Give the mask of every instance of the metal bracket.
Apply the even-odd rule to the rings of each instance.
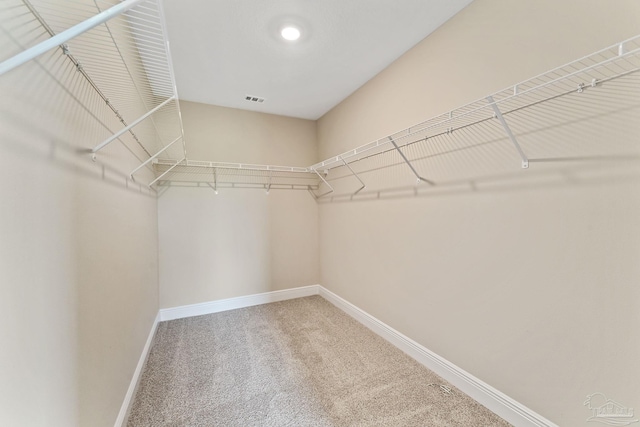
[[[272,177],[273,171],[270,171],[269,174],[268,184],[267,185],[266,192],[268,195],[271,187],[272,179]]]
[[[316,200],[329,194],[333,192],[334,190],[333,188],[317,170],[312,168],[311,170],[328,186],[330,190],[329,191],[317,196],[312,192],[311,193],[314,197]]]
[[[495,114],[495,117],[499,120],[508,136],[511,140],[513,144],[518,152],[522,160],[522,168],[529,168],[529,163],[528,158],[520,146],[510,128],[506,122],[492,96],[488,96],[487,99],[491,105]]]
[[[431,185],[434,185],[434,182],[431,181],[424,178],[418,174],[418,173],[410,162],[404,154],[399,148],[395,141],[394,141],[392,137],[389,136],[388,138],[397,151],[416,177],[418,181],[418,183],[421,181],[425,182]]]
[[[618,44],[618,56],[623,56],[627,53],[626,50],[624,43],[625,42]]]
[[[135,126],[167,104],[176,98],[172,96],[151,110],[146,113],[142,116],[104,141],[95,147],[91,151],[92,153],[96,153]]]
[[[182,136],[180,136],[174,140],[144,162],[133,170],[129,175],[133,180],[133,175],[139,170],[145,166],[150,162],[152,161],[176,142],[182,138]]]
[[[185,160],[187,159],[183,157],[182,159],[178,161],[158,177],[150,183],[149,182],[148,187],[150,187],[155,183],[158,181],[168,173]]]
[[[343,156],[339,156],[340,159],[344,164],[356,178],[361,183],[361,187],[355,191],[352,195],[356,195],[366,187],[365,183],[361,180],[359,176],[355,173],[348,163],[341,157]]]

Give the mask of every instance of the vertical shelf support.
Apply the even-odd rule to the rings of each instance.
[[[349,170],[352,174],[352,175],[356,177],[361,184],[361,187],[355,191],[352,195],[356,195],[366,187],[365,183],[361,180],[359,176],[355,173],[348,163],[346,162],[342,156],[338,156],[339,158]]]
[[[435,184],[431,181],[426,179],[419,175],[418,173],[410,162],[398,146],[391,136],[387,137],[394,147],[398,152],[404,161],[409,167],[418,180],[418,184],[421,181],[425,182],[431,185]]]
[[[152,109],[136,120],[107,139],[91,150],[92,153],[95,154],[106,146],[138,124],[176,98],[172,96],[159,105]]]
[[[522,160],[522,168],[529,168],[529,163],[528,159],[511,130],[504,118],[500,110],[491,95],[487,99],[491,106],[494,112],[496,117],[502,125],[506,133],[511,140],[513,144],[518,152]]]
[[[310,190],[311,193],[316,200],[329,194],[333,192],[334,190],[333,188],[317,170],[312,168],[311,170],[328,186],[330,190],[318,196],[317,196]]]
[[[175,163],[168,169],[154,180],[149,184],[147,185],[150,187],[158,181],[172,170],[186,159],[184,156],[183,158]]]
[[[269,174],[268,184],[267,185],[266,192],[268,195],[271,187],[272,179],[272,177],[273,171],[270,171]]]
[[[166,146],[137,167],[130,173],[130,177],[133,179],[133,175],[139,170],[145,166],[150,162],[153,160],[170,147],[179,140],[183,138],[180,136]]]

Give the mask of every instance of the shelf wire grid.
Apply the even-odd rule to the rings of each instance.
[[[431,138],[485,122],[494,118],[493,102],[503,113],[527,108],[575,92],[581,92],[590,87],[600,85],[628,74],[637,72],[640,68],[640,36],[637,36],[515,85],[491,95],[493,103],[487,97],[416,124],[412,126],[315,164],[310,167],[319,170],[341,167],[343,159],[349,163],[365,157],[392,149],[391,138],[401,147],[424,138]]]
[[[133,139],[142,151],[137,153],[138,159],[160,152],[154,166],[158,182],[182,181],[207,182],[213,171],[221,176],[220,185],[293,186],[316,189],[315,196],[349,194],[359,191],[363,180],[369,191],[415,181],[419,175],[428,178],[422,185],[438,184],[458,173],[457,178],[464,179],[499,173],[511,173],[519,168],[518,154],[496,115],[496,107],[512,129],[519,144],[533,163],[563,158],[558,151],[563,146],[565,158],[603,154],[596,143],[576,143],[581,138],[592,142],[594,133],[606,138],[605,129],[611,134],[623,134],[607,145],[607,153],[615,157],[615,145],[625,146],[619,153],[628,154],[628,137],[637,122],[637,73],[640,68],[640,35],[602,50],[471,103],[306,168],[281,168],[264,165],[225,164],[187,160],[179,108],[171,64],[163,29],[162,9],[158,2],[147,0],[121,15],[71,40],[63,49],[74,65],[88,80],[124,125],[158,108],[154,113],[130,130],[127,140]],[[36,44],[45,36],[61,31],[118,3],[114,0],[76,0],[70,1],[24,0],[22,5],[6,2],[5,10],[26,6],[29,13],[16,13],[10,31],[21,32],[20,39]],[[326,181],[319,177],[324,171],[328,172]]]
[[[392,139],[419,175],[438,187],[445,183],[466,182],[485,177],[520,173],[522,161],[517,150],[494,111],[494,104],[498,108],[523,151],[536,169],[550,167],[544,163],[563,161],[636,158],[638,154],[640,82],[640,35],[484,98],[311,166],[315,170],[328,172],[327,180],[334,190],[326,197],[353,198],[361,184],[353,175],[352,169],[367,186],[360,196],[385,189],[405,187],[430,188],[434,186],[419,180],[393,145]]]
[[[100,25],[73,38],[59,48],[88,81],[119,121],[120,128],[112,129],[115,134],[140,121],[118,138],[127,145],[133,145],[139,159],[146,160],[177,140],[157,157],[174,158],[185,155],[182,123],[170,56],[165,35],[163,13],[159,0],[146,0]],[[20,22],[24,32],[35,35],[30,41],[23,33],[20,37],[27,42],[25,48],[35,45],[44,39],[60,33],[118,4],[118,0],[23,0],[22,4],[10,5],[23,10],[16,14],[14,25]],[[102,141],[95,141],[93,152],[102,150],[100,144],[114,139],[113,135]]]
[[[400,148],[415,168],[436,185],[417,183],[416,178],[395,148],[363,156],[349,163],[352,169],[367,184],[367,189],[357,196],[364,197],[369,193],[413,186],[420,191],[441,188],[454,184],[469,183],[500,177],[530,176],[562,166],[563,173],[571,173],[572,168],[592,162],[627,162],[640,160],[640,71],[623,75],[580,92],[576,91],[523,108],[506,111],[504,117],[535,170],[522,171],[518,154],[499,121],[493,117],[456,130],[410,141]],[[336,191],[329,196],[335,198],[351,198],[359,185],[350,170],[343,165],[329,169],[327,180]]]
[[[176,183],[199,185],[205,183],[209,184],[213,188],[258,188],[267,190],[274,189],[287,189],[317,191],[319,183],[319,176],[305,168],[281,166],[245,164],[184,160],[178,163],[170,160],[158,159],[154,164],[157,173],[162,177],[159,181],[159,185],[164,186]]]

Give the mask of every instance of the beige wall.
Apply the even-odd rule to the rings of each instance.
[[[319,282],[317,204],[306,191],[272,189],[268,195],[262,189],[237,189],[221,188],[216,196],[210,187],[172,186],[159,197],[158,206],[160,253],[160,306],[164,308],[314,284]],[[316,122],[188,102],[181,104],[190,160],[198,160],[298,166],[312,164],[316,159]]]
[[[315,162],[317,157],[316,130],[316,121],[306,120],[191,102],[181,101],[181,107],[183,118],[185,137],[188,142],[188,159],[223,162],[265,164],[291,166],[306,166]]]
[[[533,163],[528,171],[520,170],[518,157],[511,151],[485,152],[485,156],[453,157],[457,172],[469,175],[470,168],[493,178],[491,185],[418,197],[401,196],[378,200],[320,204],[321,284],[561,426],[586,426],[590,412],[582,405],[588,393],[601,392],[627,406],[640,406],[640,338],[637,331],[640,296],[640,226],[640,186],[637,141],[639,115],[637,107],[606,120],[596,119],[573,127],[573,143],[607,156],[611,147],[631,155],[625,161],[605,160]],[[640,4],[636,1],[519,1],[477,0],[318,121],[319,157],[327,158],[482,97],[574,59],[634,35],[640,30]],[[507,178],[481,168],[503,160],[515,163]],[[565,142],[551,131],[547,146]],[[572,148],[563,153],[566,158],[576,155]],[[446,170],[446,156],[439,165]],[[453,172],[446,179],[456,180]]]
[[[78,102],[88,105],[112,130],[122,127],[59,49],[55,50],[0,77],[0,269],[0,341],[0,424],[15,426],[113,426],[158,310],[157,205],[155,196],[130,182],[127,189],[125,176],[139,161],[118,142],[113,143],[93,162],[78,150],[91,148],[110,135]],[[3,55],[20,50],[2,31],[0,38]],[[2,20],[13,10],[18,13],[20,9],[4,8]],[[139,179],[149,179],[150,175],[142,171]],[[10,27],[16,30],[19,42],[20,26]]]

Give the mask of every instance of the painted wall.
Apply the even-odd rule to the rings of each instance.
[[[640,337],[638,333],[640,294],[640,186],[637,139],[640,115],[635,91],[635,101],[625,94],[639,85],[637,77],[612,86],[620,98],[636,107],[557,129],[545,129],[530,154],[540,160],[525,171],[519,169],[519,158],[508,142],[493,151],[464,151],[435,157],[433,175],[439,178],[432,192],[402,191],[376,200],[328,202],[320,204],[321,284],[520,402],[562,426],[586,426],[591,413],[583,404],[588,394],[600,392],[628,407],[640,406]],[[318,135],[320,159],[335,155],[475,100],[640,32],[640,2],[625,1],[603,4],[597,1],[523,1],[477,0],[319,120]],[[550,115],[558,114],[555,107],[589,109],[589,102],[550,104]],[[514,167],[496,174],[492,165],[505,163]],[[548,150],[558,161],[541,162]]]
[[[122,126],[108,110],[68,59],[57,49],[0,77],[0,271],[0,420],[2,425],[29,426],[113,426],[158,309],[157,206],[155,195],[125,178],[143,156],[133,148],[133,155],[117,140],[92,162],[85,152],[109,136],[108,128],[116,130]],[[35,36],[33,31],[23,31],[25,26],[13,25],[10,13],[24,13],[24,6],[20,2],[14,7],[4,7],[0,18],[6,31],[0,33],[3,58],[20,51],[19,44]],[[101,126],[81,104],[89,107],[105,124]],[[140,180],[149,180],[150,174],[142,170]]]
[[[172,186],[160,196],[158,203],[160,254],[160,306],[165,308],[314,284],[319,282],[318,231],[318,208],[313,198],[306,191],[272,189],[268,195],[261,189],[219,189],[217,196],[209,186],[196,187],[184,182],[184,186]],[[190,160],[302,166],[312,164],[317,157],[316,124],[312,121],[258,113],[183,101],[181,106]]]

